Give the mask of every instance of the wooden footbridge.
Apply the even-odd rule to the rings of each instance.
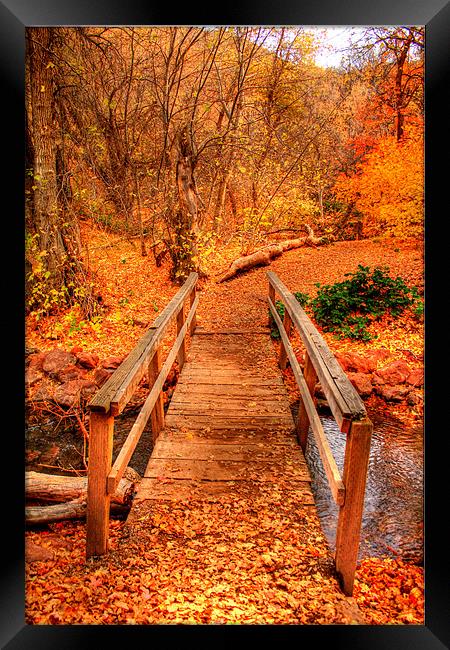
[[[292,294],[273,272],[268,272],[268,307],[281,335],[279,360],[275,359],[269,328],[238,330],[207,330],[196,326],[197,292],[197,274],[193,273],[138,344],[90,402],[87,537],[87,558],[107,553],[110,499],[126,469],[149,418],[153,436],[153,450],[133,503],[132,509],[150,499],[212,499],[236,492],[254,494],[274,486],[294,493],[299,507],[314,507],[310,475],[303,455],[309,432],[314,435],[332,495],[339,509],[336,537],[335,568],[345,594],[352,594],[357,559],[372,427],[361,400],[319,333]],[[313,393],[317,380],[321,384],[334,418],[347,437],[343,472],[341,476],[331,452],[314,403]],[[114,420],[125,408],[146,374],[148,378],[149,393],[121,450],[112,464]],[[288,360],[300,391],[301,399],[298,416],[294,422],[280,369],[285,369]],[[162,387],[176,359],[181,372],[166,415],[163,408]],[[300,366],[289,341],[294,327],[304,343],[305,365]],[[175,321],[176,325],[175,342],[164,361],[161,354],[161,343]],[[286,306],[283,322],[276,309],[276,294]]]

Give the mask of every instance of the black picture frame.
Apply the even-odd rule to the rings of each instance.
[[[448,151],[450,28],[450,5],[444,0],[358,0],[309,2],[255,0],[198,9],[191,4],[175,5],[146,3],[135,0],[79,0],[75,3],[63,0],[1,0],[0,5],[0,66],[2,73],[3,149],[4,229],[3,252],[10,254],[2,272],[3,338],[7,359],[4,369],[7,385],[4,395],[4,415],[13,416],[3,433],[3,469],[8,470],[4,498],[1,584],[0,637],[2,647],[12,650],[20,649],[102,647],[107,636],[119,644],[122,634],[138,636],[145,634],[147,643],[161,635],[163,641],[186,643],[202,640],[229,642],[233,637],[244,643],[267,642],[294,642],[332,643],[333,648],[408,650],[440,650],[449,646],[449,600],[448,543],[446,538],[448,457],[444,449],[447,436],[445,419],[441,421],[445,404],[439,369],[444,360],[446,329],[440,325],[448,292],[442,293],[442,278],[446,274],[445,237],[442,232],[449,215],[443,200],[448,184]],[[24,394],[23,381],[24,325],[23,217],[24,109],[24,61],[25,27],[35,25],[132,25],[172,24],[183,25],[258,24],[265,25],[426,25],[425,189],[426,193],[425,244],[426,329],[425,364],[425,626],[238,626],[161,627],[146,626],[26,626],[24,620],[24,544],[23,425]],[[5,202],[10,197],[8,209]]]

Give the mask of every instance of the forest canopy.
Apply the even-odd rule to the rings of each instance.
[[[305,27],[155,27],[33,27],[27,29],[26,84],[26,227],[27,308],[41,314],[77,302],[89,319],[97,313],[99,299],[80,236],[79,225],[83,219],[128,238],[139,238],[142,255],[153,254],[158,263],[165,255],[171,261],[171,279],[181,282],[192,269],[206,275],[209,259],[221,247],[237,242],[244,256],[271,242],[312,233],[329,241],[380,236],[421,236],[423,224],[423,91],[424,27],[364,28],[340,67],[320,67],[314,57],[321,43],[321,33]]]

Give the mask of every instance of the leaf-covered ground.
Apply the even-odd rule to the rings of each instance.
[[[111,553],[105,558],[85,563],[85,522],[67,522],[27,532],[30,555],[36,546],[49,550],[45,559],[27,563],[26,598],[27,621],[32,624],[256,623],[345,624],[361,621],[354,605],[338,593],[329,553],[315,519],[297,519],[294,504],[267,501],[236,503],[227,501],[180,509],[161,502],[132,525],[117,521],[111,522]],[[27,324],[27,345],[43,351],[58,347],[68,349],[77,346],[102,356],[127,354],[178,289],[170,283],[168,263],[157,269],[152,255],[141,257],[139,247],[110,234],[84,226],[83,236],[89,248],[89,257],[105,307],[99,320],[88,324],[76,307],[38,322],[29,317]],[[401,275],[407,283],[423,288],[423,242],[412,240],[380,241],[339,242],[326,247],[297,249],[284,254],[270,265],[291,291],[303,291],[314,297],[317,283],[328,284],[343,280],[345,273],[354,272],[358,264],[389,267],[392,275]],[[354,598],[368,624],[423,624],[423,569],[397,560],[369,558],[360,563],[356,576]],[[198,324],[207,327],[259,327],[267,325],[267,293],[266,268],[261,268],[219,285],[213,281],[240,252],[230,248],[210,261],[211,278],[201,282]],[[388,315],[371,327],[380,336],[369,345],[388,348],[396,359],[409,356],[423,364],[423,324],[406,315],[394,321]],[[363,353],[368,344],[340,341],[325,333],[325,338],[334,352],[349,349]],[[422,418],[420,408],[389,404],[392,415],[415,420]],[[286,523],[273,535],[274,520]]]

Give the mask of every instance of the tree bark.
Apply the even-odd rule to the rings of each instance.
[[[82,518],[86,517],[87,503],[87,477],[69,477],[57,475],[51,475],[30,471],[25,474],[25,495],[27,500],[33,502],[41,502],[41,505],[27,506],[25,510],[27,523],[38,524],[67,519]],[[111,511],[117,513],[125,513],[130,507],[136,484],[140,479],[139,474],[128,466],[115,492],[111,497]]]
[[[316,246],[329,242],[329,237],[316,237],[311,228],[307,225],[308,235],[301,238],[293,239],[266,246],[249,255],[238,258],[232,262],[229,268],[225,273],[218,281],[220,283],[228,280],[236,276],[241,272],[246,271],[258,266],[265,266],[270,264],[272,260],[278,257],[287,250],[298,248],[305,245],[311,245]]]
[[[57,131],[54,101],[54,66],[51,60],[51,50],[53,42],[53,33],[51,28],[38,27],[29,29],[27,42],[30,74],[31,123],[32,131],[34,193],[33,198],[33,212],[40,250],[45,253],[45,267],[54,275],[55,289],[59,283],[64,251],[64,246],[58,227],[58,207],[56,169],[56,147]]]

